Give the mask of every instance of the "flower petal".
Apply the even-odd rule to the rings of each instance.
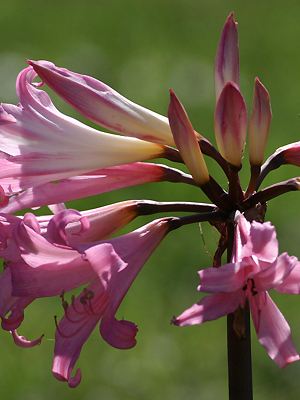
[[[242,262],[238,263],[231,263],[223,265],[218,268],[209,268],[199,271],[199,275],[201,279],[201,283],[198,287],[198,290],[208,292],[218,293],[219,292],[227,293],[228,292],[233,292],[243,287],[247,281],[247,279],[256,274],[260,269],[258,265],[250,258],[244,258]]]
[[[59,380],[63,381],[67,381],[70,387],[75,387],[80,383],[81,377],[81,373],[78,368],[73,378],[71,375],[76,362],[79,357],[82,347],[99,321],[107,304],[107,299],[101,287],[98,283],[89,287],[94,295],[92,302],[97,305],[97,310],[93,308],[82,300],[82,296],[78,296],[66,309],[64,318],[58,324],[56,333],[54,355],[52,370],[53,375]]]
[[[89,76],[78,74],[63,68],[56,67],[53,63],[45,61],[30,61],[30,63],[43,81],[47,84],[60,96],[86,117],[95,122],[113,131],[129,136],[133,136],[145,140],[163,144],[174,145],[173,138],[169,126],[167,118],[134,103],[127,99],[105,84]]]
[[[278,240],[277,240],[275,227],[269,222],[261,223],[254,221],[251,223],[250,236],[250,240],[247,245],[244,251],[244,256],[248,255],[247,254],[256,256],[259,260],[267,262],[274,262],[278,255]]]
[[[0,150],[11,156],[5,163],[15,163],[13,179],[19,179],[21,188],[25,188],[22,182],[23,177],[36,177],[35,185],[80,174],[100,168],[154,158],[163,154],[163,146],[133,138],[116,136],[95,130],[59,112],[52,103],[47,93],[36,88],[32,82],[36,75],[31,66],[20,72],[17,82],[17,89],[21,104],[20,107],[2,103],[3,110],[14,118],[17,122],[9,122],[1,121],[0,128]],[[12,176],[8,166],[0,171],[0,179],[5,179]]]
[[[122,320],[119,321],[114,318],[114,316],[108,317],[102,319],[100,326],[100,333],[104,340],[112,346],[119,349],[130,349],[136,345],[136,339],[135,339],[138,329],[136,325],[130,321]]]
[[[273,288],[276,288],[282,284],[291,273],[298,263],[297,257],[290,257],[287,253],[283,253],[268,267],[264,268],[264,269],[255,275],[255,281],[256,289],[260,291],[267,291]]]
[[[295,266],[289,274],[290,275],[286,276],[282,283],[273,288],[279,292],[283,293],[292,294],[300,294],[300,262],[297,262]]]
[[[290,328],[287,322],[268,294],[269,293],[260,293],[251,298],[250,305],[253,320],[259,341],[263,346],[272,360],[280,367],[284,367],[288,364],[299,360],[299,355],[296,350],[292,341]]]
[[[107,192],[126,187],[138,185],[151,182],[165,181],[176,182],[182,182],[187,180],[191,177],[178,170],[167,167],[159,164],[143,163],[137,163],[128,164],[96,170],[86,174],[43,184],[26,190],[22,193],[17,194],[11,197],[7,206],[3,207],[1,211],[7,213],[11,213],[26,208],[31,208],[51,204],[65,202]],[[21,191],[19,180],[15,186],[10,177],[5,180],[0,179],[0,185],[2,184],[8,194],[12,191]],[[26,181],[22,177],[22,186],[29,187],[35,184],[34,178]]]
[[[44,335],[43,335],[38,338],[34,340],[28,340],[26,337],[22,336],[19,335],[16,330],[12,330],[11,333],[15,344],[20,347],[25,348],[30,348],[35,346],[41,344],[42,338],[43,340]]]
[[[197,303],[192,306],[186,310],[178,317],[173,319],[172,323],[178,326],[187,326],[192,325],[201,324],[207,321],[214,320],[225,315],[229,314],[233,312],[238,308],[240,301],[241,295],[240,291],[230,293],[220,293],[206,296]]]

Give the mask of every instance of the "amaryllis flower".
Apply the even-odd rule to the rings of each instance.
[[[14,233],[14,240],[23,261],[16,263],[12,262],[9,267],[12,275],[12,294],[24,299],[58,295],[84,284],[88,285],[78,297],[73,299],[70,306],[63,300],[65,315],[57,327],[53,372],[58,379],[68,381],[70,386],[76,386],[80,380],[80,374],[78,370],[74,378],[71,377],[72,370],[80,353],[81,348],[96,325],[101,321],[100,328],[101,336],[112,346],[123,349],[134,346],[137,329],[136,325],[131,322],[123,320],[118,321],[115,317],[118,307],[138,273],[150,255],[172,227],[172,218],[165,218],[156,220],[128,234],[108,240],[77,244],[72,247],[66,229],[68,225],[74,223],[73,234],[79,233],[77,223],[81,223],[83,230],[86,229],[88,215],[83,217],[73,210],[65,210],[55,215],[48,223],[47,232],[40,234],[40,224],[32,217],[30,226],[24,222],[20,223]],[[97,231],[94,226],[91,237],[100,236],[107,233]],[[132,210],[132,204],[123,204],[127,206]],[[120,205],[116,212],[120,213]],[[107,219],[106,212],[103,219]]]
[[[260,342],[265,348],[269,356],[281,367],[298,360],[300,357],[293,344],[289,325],[267,292],[272,288],[281,292],[299,294],[299,275],[300,265],[297,258],[289,256],[285,253],[278,255],[278,244],[274,227],[269,223],[249,222],[240,214],[236,221],[235,242],[232,262],[224,265],[219,268],[210,268],[199,271],[201,282],[197,290],[213,293],[199,301],[173,321],[176,325],[183,326],[201,324],[207,321],[216,319],[224,315],[235,312],[239,307],[243,308],[249,304],[254,325]]]
[[[195,184],[191,176],[182,172],[182,171],[159,164],[138,162],[100,169],[81,175],[57,180],[53,182],[49,182],[35,186],[11,195],[0,204],[1,212],[6,213],[12,213],[27,208],[31,208],[64,202],[104,193],[114,190],[146,183],[166,181],[170,182],[179,183]],[[7,193],[11,193],[11,186],[13,180],[18,186],[19,178],[16,179],[7,177],[1,180],[2,185]],[[25,187],[32,182],[32,177],[29,178],[23,177],[22,181]]]
[[[0,184],[7,184],[10,178],[10,191],[15,192],[25,188],[36,186],[43,183],[78,175],[101,168],[159,157],[164,153],[164,147],[160,145],[133,138],[113,135],[95,130],[61,113],[56,109],[47,93],[37,88],[33,81],[36,75],[32,67],[27,67],[19,75],[17,81],[17,92],[20,102],[18,106],[7,104],[2,104],[0,110],[0,149],[2,153],[0,160]]]
[[[127,136],[131,136],[161,144],[174,145],[173,137],[169,125],[167,118],[132,102],[102,82],[92,77],[73,72],[64,68],[57,67],[52,63],[48,61],[29,61],[41,79],[61,97],[86,117],[96,123],[113,131]]]

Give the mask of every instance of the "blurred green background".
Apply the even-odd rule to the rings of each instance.
[[[94,76],[107,83],[132,100],[158,112],[166,114],[169,87],[174,88],[186,107],[195,128],[213,140],[213,117],[214,109],[213,66],[216,47],[223,24],[228,13],[234,9],[239,25],[241,64],[241,87],[249,106],[251,102],[253,79],[258,75],[271,92],[273,119],[267,154],[282,145],[299,140],[300,132],[300,57],[299,53],[300,31],[300,3],[296,1],[257,0],[247,1],[207,0],[117,0],[55,1],[12,0],[1,3],[0,22],[1,43],[0,50],[0,80],[1,100],[5,102],[17,102],[14,88],[16,75],[25,65],[25,59],[46,59],[66,68]],[[53,378],[50,371],[52,359],[54,331],[54,314],[63,314],[59,299],[45,299],[34,303],[26,312],[26,319],[21,333],[34,338],[44,331],[46,338],[41,347],[26,350],[15,347],[7,334],[1,332],[0,391],[1,398],[29,400],[72,399],[138,400],[227,399],[227,387],[225,319],[190,328],[175,328],[169,322],[172,316],[178,314],[200,297],[195,290],[198,283],[196,271],[202,267],[210,266],[217,235],[210,226],[203,224],[203,236],[198,226],[189,226],[171,234],[158,249],[147,264],[130,291],[118,314],[139,324],[138,344],[133,350],[121,351],[109,347],[95,332],[84,347],[79,362],[83,375],[82,384],[73,391]],[[253,331],[254,399],[298,399],[300,391],[300,363],[280,371],[257,342]],[[72,206],[81,209],[94,207],[131,198],[170,200],[205,201],[205,197],[196,189],[173,184],[161,183],[122,190],[89,199],[84,202],[73,202]],[[298,228],[299,224],[299,194],[293,193],[274,201],[269,206],[267,217],[277,226],[281,249],[300,257]],[[294,337],[300,351],[300,300],[295,297],[273,295],[292,327]],[[286,167],[271,174],[267,184],[298,175],[296,168]],[[58,102],[63,111],[82,120],[71,108]],[[210,163],[210,172],[219,179],[223,179],[215,164]],[[248,165],[245,157],[243,180],[245,185],[248,177]],[[146,220],[140,219],[127,228],[131,229],[143,224]]]

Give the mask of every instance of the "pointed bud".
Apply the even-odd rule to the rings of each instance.
[[[196,134],[184,108],[172,90],[170,90],[170,103],[168,113],[169,121],[175,143],[181,155],[184,162],[191,173],[194,179],[199,185],[203,185],[209,181],[209,176],[206,164],[198,142]]]
[[[241,167],[241,161],[246,137],[247,119],[247,114],[245,102],[237,86],[232,82],[228,82],[225,86],[221,93],[216,106],[215,115],[215,134],[218,148],[223,157],[231,164],[237,167]]]
[[[218,100],[220,94],[223,88],[228,81],[234,82],[239,86],[239,58],[238,37],[237,24],[234,19],[234,15],[232,12],[227,18],[222,32],[217,51],[215,62],[215,80],[216,100]]]
[[[267,90],[257,77],[255,82],[252,113],[249,124],[249,157],[251,165],[262,165],[264,157],[264,152],[266,145],[272,116],[270,100],[269,94]]]

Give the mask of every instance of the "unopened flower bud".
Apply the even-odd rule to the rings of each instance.
[[[231,164],[239,168],[241,164],[242,155],[245,143],[247,122],[247,112],[244,100],[236,84],[229,82],[223,88],[216,106],[215,117],[215,134],[218,148],[223,157]]]
[[[209,176],[206,164],[198,142],[196,134],[185,110],[173,91],[170,89],[170,103],[168,113],[169,121],[175,143],[187,167],[191,173],[194,179],[199,185],[203,185],[209,181]]]
[[[249,124],[249,157],[251,165],[262,165],[264,157],[264,152],[267,142],[269,130],[270,125],[272,116],[270,100],[269,94],[267,90],[257,77],[255,83],[253,101],[253,106],[252,113]]]

